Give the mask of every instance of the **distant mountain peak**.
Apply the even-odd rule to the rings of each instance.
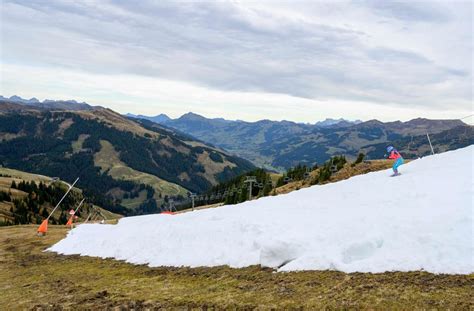
[[[24,101],[24,99],[16,95],[11,96],[9,99],[15,101]]]
[[[383,122],[376,119],[373,119],[360,123],[360,125],[373,126],[380,126],[384,124]]]
[[[182,115],[181,118],[185,118],[196,117],[204,118],[203,116],[193,112],[189,112],[187,113]]]
[[[190,121],[204,120],[208,119],[203,116],[192,112],[189,112],[181,116],[178,120],[186,120]]]
[[[42,102],[38,100],[38,99],[34,97],[30,99],[25,99],[17,95],[14,95],[9,98],[0,95],[0,102],[8,102],[17,104],[25,106],[47,109],[77,110],[87,110],[92,108],[90,105],[84,102],[80,103],[74,100],[56,100],[46,99]]]
[[[323,121],[319,121],[315,123],[316,126],[325,127],[327,127],[337,125],[353,125],[358,124],[363,122],[361,120],[357,120],[353,121],[347,120],[343,118],[335,119],[331,118],[327,118]]]
[[[151,121],[159,124],[164,123],[170,120],[172,120],[167,115],[162,113],[158,115],[154,116],[150,116],[140,115],[142,114],[137,115],[129,113],[128,112],[125,116],[138,119],[143,119]]]
[[[14,95],[9,98],[7,98],[2,96],[1,95],[0,100],[5,101],[9,101],[17,103],[26,104],[33,104],[40,103],[40,101],[36,98],[34,97],[30,99],[25,99],[19,96],[15,95]]]

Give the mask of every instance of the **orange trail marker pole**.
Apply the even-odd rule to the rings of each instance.
[[[47,225],[50,218],[70,191],[72,189],[79,179],[79,176],[74,182],[71,186],[70,184],[69,187],[67,191],[63,196],[49,215],[42,223],[38,229],[37,231],[38,235],[45,235],[47,231]]]
[[[71,215],[66,224],[66,226],[70,226],[72,230],[73,223],[73,219],[74,215]]]
[[[47,219],[43,220],[43,221],[39,227],[37,231],[38,235],[45,235],[47,231],[48,227],[48,219]]]
[[[66,226],[70,226],[72,230],[73,226],[73,220],[75,215],[83,203],[85,199],[84,197],[78,205],[76,209],[69,214],[71,215],[70,217],[66,224]]]

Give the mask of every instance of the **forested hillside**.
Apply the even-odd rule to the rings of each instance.
[[[19,107],[11,103],[7,105],[0,104],[0,165],[29,172],[59,177],[64,180],[71,181],[80,176],[79,185],[94,203],[115,212],[123,214],[157,212],[167,201],[168,197],[174,196],[178,201],[188,191],[203,192],[215,184],[254,168],[249,162],[226,154],[207,146],[200,142],[195,146],[191,143],[193,139],[158,126],[146,127],[130,120],[110,110],[101,108],[80,111],[47,110]]]
[[[59,179],[53,179],[46,176],[33,174],[11,169],[4,168],[0,168],[0,225],[27,224],[39,224],[45,219],[59,202],[67,190],[68,185]],[[98,217],[109,220],[118,218],[120,216],[104,210],[98,206],[92,205],[81,189],[74,187],[60,204],[58,208],[52,215],[50,219],[52,224],[66,224],[67,220],[69,216],[68,211],[77,208],[82,199],[84,199],[83,203],[77,211],[76,215],[79,220],[83,221],[87,218],[92,221]]]

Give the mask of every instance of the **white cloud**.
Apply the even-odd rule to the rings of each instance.
[[[417,116],[456,117],[472,110],[472,8],[470,2],[316,2],[312,1],[272,2],[237,1],[229,2],[165,2],[89,1],[85,2],[57,1],[39,2],[5,1],[1,6],[2,22],[2,80],[1,87],[3,95],[17,93],[23,96],[74,98],[108,106],[123,112],[144,113],[163,112],[176,115],[191,111],[234,119],[289,119],[312,122],[327,116],[354,118],[406,119]]]
[[[335,118],[341,116],[366,120],[374,118],[386,121],[407,120],[421,116],[433,118],[458,118],[470,112],[456,109],[435,109],[427,111],[403,106],[390,105],[381,110],[379,105],[370,102],[338,100],[327,101],[308,99],[275,93],[222,91],[197,86],[187,83],[137,75],[113,75],[93,74],[75,71],[36,67],[27,67],[16,65],[5,65],[2,69],[4,75],[10,78],[3,81],[0,92],[7,96],[19,94],[27,98],[36,97],[41,100],[48,99],[72,99],[70,94],[75,94],[74,99],[80,101],[89,101],[90,104],[108,107],[122,113],[131,112],[148,115],[166,113],[175,118],[190,110],[208,117],[223,117],[227,119],[238,119],[256,121],[265,118],[273,120],[294,120],[313,123],[327,117]],[[88,100],[94,98],[93,103]],[[26,70],[29,74],[25,75]]]

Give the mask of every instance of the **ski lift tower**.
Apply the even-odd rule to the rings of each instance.
[[[244,183],[248,183],[249,185],[249,200],[251,200],[252,196],[252,187],[253,183],[257,183],[257,181],[256,176],[247,176],[244,182]]]
[[[194,211],[195,205],[195,199],[197,195],[194,193],[188,192],[188,196],[191,200],[192,204],[192,211]]]

